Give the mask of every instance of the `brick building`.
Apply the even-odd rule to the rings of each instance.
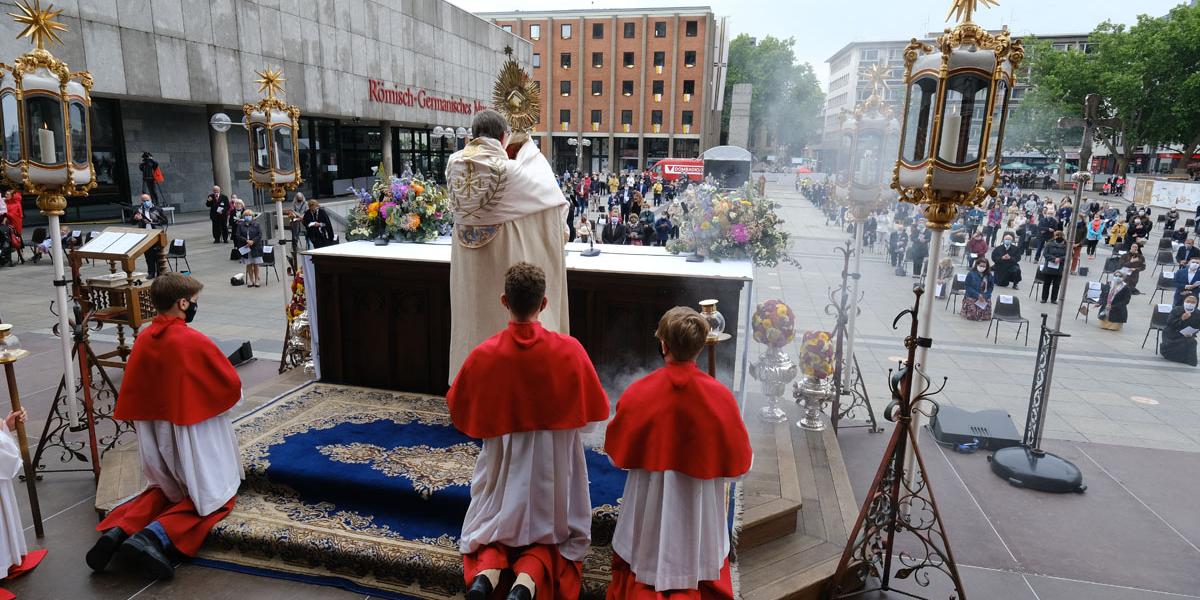
[[[727,47],[726,19],[715,17],[708,6],[636,9],[600,9],[478,14],[532,44],[532,73],[543,89],[541,119],[533,133],[557,172],[577,168],[591,170],[644,168],[665,157],[698,157],[703,150],[719,144]]]

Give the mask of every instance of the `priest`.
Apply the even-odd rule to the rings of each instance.
[[[511,317],[508,326],[476,347],[466,359],[447,397],[452,421],[461,432],[483,441],[471,482],[471,499],[463,524],[459,547],[463,557],[467,600],[485,600],[496,593],[513,600],[547,599],[574,600],[580,595],[581,563],[590,545],[591,510],[587,469],[581,437],[593,422],[605,421],[609,414],[609,404],[590,359],[577,339],[550,331],[538,321],[548,305],[546,276],[540,267],[520,262],[507,270],[499,303]]]
[[[1022,275],[1020,264],[1021,255],[1020,248],[1016,245],[1013,232],[1004,232],[1002,243],[993,249],[991,255],[994,272],[996,276],[996,286],[1006,286],[1011,283],[1014,290],[1018,290]]]
[[[148,488],[136,497],[112,510],[96,529],[103,534],[85,556],[89,568],[102,572],[117,551],[148,575],[159,580],[173,576],[174,568],[170,553],[194,557],[211,528],[232,510],[243,472],[229,411],[241,398],[241,382],[230,362],[209,338],[187,325],[196,316],[201,282],[174,272],[155,278],[149,293],[158,315],[137,337],[127,366],[113,417],[133,422],[138,437],[139,453]]]
[[[729,389],[699,369],[694,361],[704,347],[710,328],[701,315],[688,307],[676,307],[663,314],[656,331],[666,365],[631,385],[622,395],[606,433],[605,449],[614,465],[628,471],[620,513],[613,540],[613,573],[607,594],[608,600],[670,598],[734,599],[728,556],[730,549],[727,482],[748,472],[752,463],[752,448],[738,405]]]
[[[475,138],[448,160],[447,179],[455,221],[450,270],[451,322],[449,377],[451,383],[470,350],[507,325],[509,315],[494,301],[503,291],[505,269],[523,260],[545,271],[549,309],[540,316],[544,329],[568,334],[568,310],[564,250],[568,204],[557,183],[549,163],[526,133],[511,134],[504,116],[488,108],[476,114],[471,125]]]

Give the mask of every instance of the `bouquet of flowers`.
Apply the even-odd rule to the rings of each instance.
[[[291,300],[288,305],[286,311],[289,323],[306,310],[306,298],[302,270],[296,268],[294,278],[291,284]]]
[[[681,201],[687,204],[688,210],[684,211],[679,200],[667,211],[674,222],[679,224],[680,237],[668,243],[667,250],[675,254],[696,252],[718,261],[723,258],[751,259],[756,266],[775,266],[781,261],[800,266],[787,253],[789,234],[782,228],[783,222],[776,213],[777,203],[757,195],[751,187],[720,193],[713,185],[690,186]]]
[[[778,300],[768,300],[758,305],[752,317],[752,325],[753,339],[757,342],[773,348],[781,348],[792,342],[795,337],[795,316],[790,307]]]
[[[359,201],[349,214],[349,239],[370,239],[387,235],[408,242],[425,242],[450,233],[453,222],[453,215],[446,190],[414,178],[401,178],[394,175],[386,178],[378,176],[371,190],[350,188],[351,192],[358,197]]]
[[[801,371],[808,377],[814,379],[823,379],[833,374],[834,345],[830,333],[822,331],[808,331],[803,334],[800,352],[800,363]]]

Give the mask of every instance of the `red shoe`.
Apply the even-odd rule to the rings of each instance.
[[[22,561],[19,565],[15,565],[10,568],[7,575],[4,579],[11,580],[21,576],[31,571],[39,565],[49,551],[45,549],[40,549],[29,552],[22,557]],[[0,593],[0,600],[4,600],[5,596]]]

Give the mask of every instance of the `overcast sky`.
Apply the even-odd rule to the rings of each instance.
[[[949,0],[913,0],[905,2],[886,0],[715,0],[708,1],[635,0],[449,0],[468,11],[553,10],[584,8],[625,8],[669,6],[710,6],[716,15],[731,17],[731,38],[742,32],[755,36],[795,37],[798,59],[812,64],[823,86],[827,83],[828,65],[823,61],[851,41],[902,40],[944,29],[946,14],[951,4]],[[991,29],[1006,24],[1016,34],[1047,34],[1089,32],[1106,19],[1122,23],[1134,23],[1138,14],[1163,15],[1182,0],[999,0],[1001,6],[982,9],[974,20]],[[830,7],[843,7],[845,12],[836,12]]]

